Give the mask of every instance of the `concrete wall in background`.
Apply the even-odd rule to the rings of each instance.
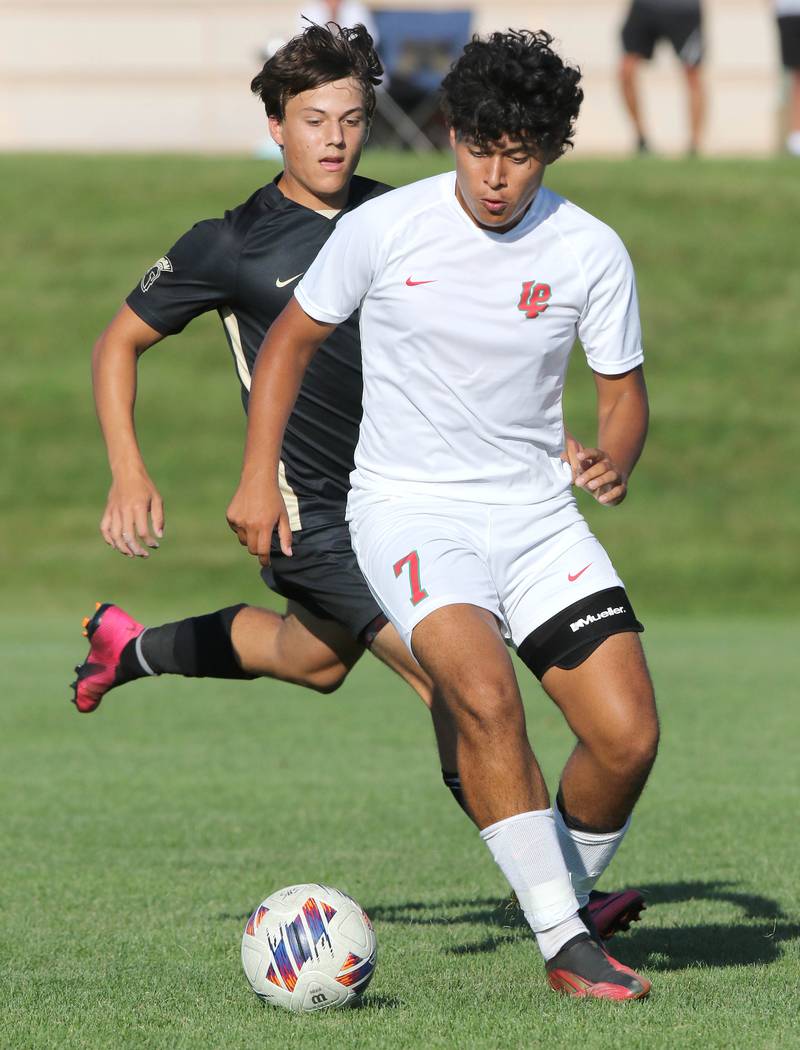
[[[264,134],[263,110],[249,95],[248,81],[259,66],[259,51],[269,40],[294,33],[298,4],[275,0],[101,0],[0,0],[0,150],[139,150],[250,151]],[[710,102],[706,152],[761,155],[776,149],[781,88],[776,32],[769,6],[762,0],[705,0],[708,53],[706,68]],[[562,53],[584,69],[586,98],[577,140],[579,153],[612,154],[630,150],[632,137],[618,97],[616,70],[619,53],[618,32],[628,0],[480,0],[472,4],[477,32],[508,27],[546,28],[557,37]],[[642,78],[653,147],[668,152],[683,150],[686,141],[683,84],[673,54],[664,46]],[[434,3],[401,0],[372,6],[427,10],[471,6],[457,0]]]

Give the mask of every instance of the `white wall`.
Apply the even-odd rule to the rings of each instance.
[[[249,97],[248,82],[260,64],[257,52],[267,40],[294,32],[297,4],[271,0],[139,0],[0,0],[0,149],[249,151],[263,134],[261,106]],[[775,149],[780,86],[775,28],[765,0],[706,0],[709,57],[706,68],[711,100],[706,150],[715,153],[764,153]],[[615,74],[618,52],[618,32],[628,0],[499,0],[472,4],[478,32],[511,26],[546,27],[559,39],[562,53],[584,69],[586,98],[577,142],[582,153],[616,153],[630,149],[631,134],[619,102]],[[653,128],[651,137],[656,148],[678,152],[685,144],[685,119],[680,72],[669,49],[661,50],[643,78],[645,107]],[[416,0],[383,1],[379,6],[425,9],[470,6],[453,0],[432,4]]]

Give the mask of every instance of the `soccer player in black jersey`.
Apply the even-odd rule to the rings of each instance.
[[[163,502],[143,462],[134,427],[137,361],[142,353],[166,337],[180,332],[196,316],[216,309],[223,325],[246,409],[255,357],[266,330],[291,297],[294,286],[332,232],[339,216],[388,188],[354,174],[375,107],[374,87],[383,71],[365,28],[339,29],[312,25],[267,61],[251,87],[265,104],[271,134],[284,153],[284,172],[222,218],[197,223],[149,269],[95,345],[93,360],[95,400],[111,466],[112,483],[100,529],[106,543],[128,557],[147,557],[164,532]],[[343,515],[361,413],[361,371],[357,319],[355,315],[327,342],[298,399],[283,448],[282,480],[295,534],[293,557],[277,556],[262,575],[269,586],[288,600],[285,614],[242,605],[147,630],[114,605],[102,605],[85,625],[92,647],[74,685],[74,701],[81,712],[93,711],[109,689],[150,673],[233,678],[275,677],[327,693],[337,688],[366,647],[408,681],[428,704],[431,687],[377,606],[357,566]]]
[[[166,337],[180,332],[194,317],[215,309],[221,317],[246,411],[252,370],[264,333],[289,300],[296,284],[334,229],[338,217],[389,187],[354,175],[375,105],[374,88],[382,69],[364,27],[339,30],[313,25],[270,58],[251,86],[265,104],[271,134],[284,153],[282,175],[221,218],[198,223],[147,271],[95,345],[93,365],[96,404],[112,470],[112,483],[100,528],[106,543],[127,557],[146,557],[164,533],[163,500],[144,465],[134,426],[137,362],[142,353]],[[288,558],[274,542],[270,566],[261,573],[268,586],[288,600],[285,614],[243,604],[147,629],[114,604],[104,603],[83,623],[91,647],[72,688],[78,711],[93,712],[110,689],[151,674],[244,679],[273,677],[329,693],[338,687],[366,648],[404,678],[430,707],[431,685],[375,602],[356,564],[345,519],[345,505],[361,414],[361,367],[357,320],[354,315],[323,344],[304,382],[287,428],[281,456],[281,490],[292,515],[293,551]],[[644,904],[640,895],[630,892],[593,895],[591,910],[601,934],[609,936],[637,917]],[[446,783],[461,802],[453,747],[445,726],[438,725],[437,736]]]

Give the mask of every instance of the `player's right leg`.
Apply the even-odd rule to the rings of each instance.
[[[136,679],[157,674],[235,679],[272,677],[327,693],[339,686],[364,649],[341,624],[314,615],[296,602],[289,602],[285,615],[258,607],[241,605],[147,629],[114,604],[98,605],[94,615],[83,622],[91,647],[84,663],[76,669],[78,677],[73,684],[73,701],[81,713],[93,712],[109,690]]]
[[[621,34],[623,53],[620,64],[619,77],[623,100],[636,132],[638,152],[647,152],[648,146],[643,115],[640,102],[638,81],[641,64],[652,57],[659,30],[651,8],[634,0],[622,29]]]

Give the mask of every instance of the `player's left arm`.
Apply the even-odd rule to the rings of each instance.
[[[575,480],[575,485],[585,489],[603,505],[616,505],[622,502],[627,494],[629,478],[642,452],[648,428],[649,406],[642,365],[622,374],[608,375],[593,371],[597,397],[598,429],[596,448],[580,448],[575,452],[581,469]]]

